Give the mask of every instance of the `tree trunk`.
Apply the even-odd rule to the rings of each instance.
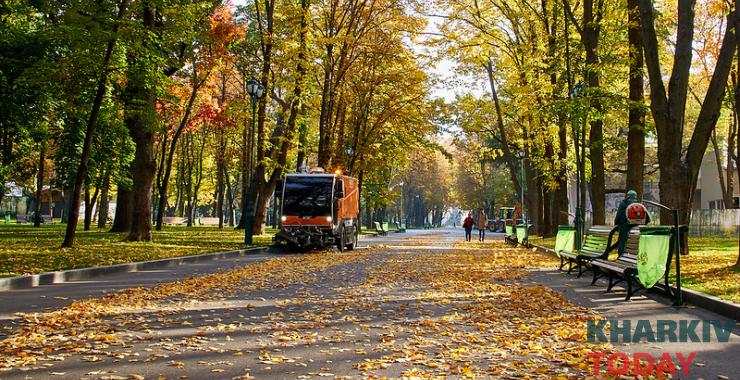
[[[91,220],[90,222],[92,212],[91,201],[90,191],[89,186],[89,182],[84,190],[84,201],[85,209],[83,225],[84,225],[83,230],[88,231],[90,230],[90,226]]]
[[[105,177],[103,181],[101,195],[100,199],[100,203],[98,207],[98,221],[97,226],[100,230],[106,227],[109,211],[109,198],[110,176],[110,171],[107,171]]]
[[[241,175],[242,176],[241,197],[241,208],[242,212],[238,223],[236,229],[240,230],[245,228],[246,220],[246,206],[245,206],[248,194],[249,178],[248,147],[248,132],[250,129],[248,120],[245,116],[242,134]]]
[[[644,63],[643,54],[642,39],[640,33],[639,0],[628,0],[628,7],[629,19],[628,34],[630,59],[629,68],[629,117],[627,159],[626,186],[628,190],[635,190],[641,200],[644,192],[645,129],[644,89],[643,68]]]
[[[171,175],[173,160],[179,139],[188,123],[199,88],[204,84],[209,75],[210,71],[204,77],[199,79],[197,75],[197,70],[195,65],[193,65],[192,90],[186,106],[185,111],[181,119],[177,129],[173,135],[169,148],[164,167],[164,173],[162,177],[162,182],[160,183],[158,209],[156,220],[156,230],[161,230],[163,217],[167,203],[167,197],[169,180]]]
[[[217,194],[216,201],[216,207],[219,229],[223,229],[224,223],[224,216],[223,211],[225,191],[224,176],[225,167],[224,158],[226,146],[225,139],[223,135],[223,131],[219,128],[218,137],[218,150],[216,159],[217,161],[217,182],[216,190]]]
[[[493,68],[493,65],[490,59],[486,62],[486,68],[492,97],[494,101],[497,117],[497,129],[501,143],[505,161],[509,170],[509,177],[515,189],[518,193],[521,193],[522,189],[518,179],[516,165],[514,161],[514,157],[510,149],[507,136],[500,104],[495,84]]]
[[[224,169],[224,173],[226,188],[226,200],[228,203],[229,216],[228,219],[228,227],[234,227],[235,221],[235,211],[234,207],[235,201],[233,191],[233,187],[231,183],[227,167],[225,165]]]
[[[567,157],[568,146],[567,137],[567,128],[564,117],[560,117],[558,121],[559,125],[558,137],[559,143],[559,150],[558,154],[559,158],[559,172],[557,180],[558,186],[556,193],[557,215],[557,220],[560,225],[569,225],[569,207],[568,188]]]
[[[133,164],[134,170],[133,192],[134,196],[132,222],[131,228],[129,234],[126,239],[128,241],[152,241],[152,185],[156,169],[156,162],[154,157],[153,142],[153,134],[151,126],[146,125],[146,121],[142,120],[137,120],[129,122],[129,126],[134,141],[136,145],[136,151]],[[150,103],[153,112],[154,102]],[[154,100],[154,94],[150,94],[153,96],[149,99]]]
[[[97,203],[98,198],[100,189],[96,187],[91,199],[89,193],[89,189],[86,189],[85,194],[86,209],[85,212],[84,228],[85,232],[90,230],[93,217]]]
[[[722,165],[722,159],[719,145],[717,141],[716,132],[716,128],[712,133],[711,141],[715,160],[715,165],[717,169],[720,188],[724,205],[723,209],[731,208],[732,202],[732,177],[725,177],[725,172]]]
[[[658,160],[660,167],[660,191],[661,203],[679,210],[681,224],[689,224],[691,205],[696,186],[699,169],[712,132],[715,127],[721,108],[728,77],[737,45],[734,30],[736,12],[732,12],[728,17],[728,27],[725,33],[715,67],[689,143],[683,156],[683,133],[684,115],[692,56],[694,21],[694,2],[690,0],[680,0],[678,7],[678,25],[670,83],[667,93],[663,80],[663,74],[660,67],[660,50],[655,29],[652,2],[648,0],[639,0],[640,13],[645,60],[648,69],[650,88],[651,109],[656,128],[658,141]],[[661,211],[661,223],[666,224],[673,219],[669,212]],[[682,246],[684,253],[688,250],[687,238],[685,234],[682,238]]]
[[[590,191],[593,214],[593,225],[605,225],[605,171],[603,141],[603,123],[602,119],[603,107],[598,93],[600,86],[600,76],[597,67],[599,61],[598,50],[600,31],[600,18],[602,2],[598,3],[596,11],[598,15],[594,15],[593,0],[585,0],[584,5],[584,14],[582,40],[586,53],[585,68],[585,78],[587,86],[591,92],[589,98],[591,108],[595,109],[598,117],[590,122],[589,140],[591,168],[591,182]]]
[[[118,22],[124,17],[128,4],[128,0],[122,0],[119,6],[119,11],[113,29],[113,37],[108,41],[104,58],[101,68],[101,72],[87,125],[79,167],[76,172],[69,216],[65,236],[62,247],[72,247],[74,244],[75,233],[79,216],[80,199],[83,183],[88,173],[88,162],[92,146],[92,140],[95,130],[100,109],[105,96],[109,73],[109,68],[116,42],[116,34],[118,30]]]
[[[124,123],[127,127],[136,147],[133,165],[133,211],[131,228],[127,237],[126,241],[152,241],[152,196],[153,182],[157,167],[154,149],[154,132],[156,128],[156,102],[157,96],[156,89],[152,82],[154,75],[143,58],[133,55],[129,64],[128,80],[125,91],[127,100],[124,116]],[[145,3],[143,9],[143,26],[150,31],[155,30],[156,10]]]
[[[740,35],[735,32],[736,42],[736,69],[733,77],[734,91],[734,118],[736,140],[735,145],[736,149],[735,158],[735,165],[738,173],[738,177],[740,180]],[[734,23],[736,31],[740,29],[740,4],[740,0],[735,0],[735,10],[736,8]],[[735,264],[735,268],[740,268],[740,236],[739,234],[738,257]]]
[[[527,209],[527,216],[530,223],[535,224],[535,230],[539,232],[542,211],[540,205],[540,200],[541,196],[538,196],[537,175],[537,169],[533,167],[528,157],[523,160],[524,166],[526,187],[525,195],[525,202]]]
[[[41,203],[44,179],[44,172],[46,149],[46,144],[42,141],[40,145],[39,156],[39,164],[37,180],[36,202],[34,223],[34,227],[40,227],[42,221],[41,208],[42,204]],[[50,203],[50,213],[53,217],[53,215]],[[50,199],[51,201],[52,194],[50,188]]]
[[[119,184],[117,192],[116,209],[113,224],[109,232],[129,232],[132,223],[133,211],[133,191]]]
[[[276,183],[283,175],[286,165],[289,151],[294,139],[298,114],[302,108],[303,83],[307,73],[306,42],[306,35],[309,13],[309,0],[301,0],[301,32],[299,36],[299,53],[296,63],[296,75],[293,85],[290,104],[288,107],[289,115],[288,119],[282,127],[275,130],[271,138],[271,148],[266,153],[264,147],[264,141],[260,139],[260,131],[258,127],[258,160],[255,172],[255,217],[253,228],[254,234],[264,234],[265,220],[270,198],[275,189]],[[276,165],[267,179],[265,157],[269,157]],[[264,100],[260,104],[260,117],[257,123],[264,123]],[[280,127],[282,122],[278,119],[276,123]],[[269,65],[264,65],[262,69],[269,68]],[[271,14],[268,19],[271,20]]]

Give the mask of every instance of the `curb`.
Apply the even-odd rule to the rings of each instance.
[[[4,278],[0,278],[0,291],[28,289],[44,285],[59,284],[67,282],[85,280],[101,276],[130,272],[136,272],[140,270],[148,270],[192,263],[222,259],[266,252],[270,248],[267,246],[240,250],[218,252],[195,255],[184,256],[148,261],[75,269],[42,273],[38,274]]]
[[[694,290],[682,287],[682,296],[685,303],[689,303],[693,305],[715,313],[727,318],[740,322],[740,305],[732,303],[711,295]],[[540,252],[555,254],[554,250],[544,247],[536,245],[532,246]],[[675,286],[671,285],[669,286],[675,291]]]

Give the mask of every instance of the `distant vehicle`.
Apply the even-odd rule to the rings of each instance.
[[[499,217],[503,220],[510,220],[514,212],[515,208],[513,207],[501,207],[499,210]]]
[[[323,247],[334,244],[341,251],[354,249],[357,245],[360,227],[358,223],[359,207],[359,198],[358,179],[349,176],[338,174],[325,174],[322,169],[315,169],[308,173],[288,174],[283,182],[280,231],[275,235],[275,244],[286,245],[301,249],[312,247]]]
[[[512,218],[516,209],[513,207],[501,207],[499,210],[499,215],[498,215],[501,219],[503,223],[501,229],[505,230],[505,226],[510,225],[512,225]],[[518,218],[516,222],[520,222],[522,221]],[[516,224],[515,222],[514,225]]]

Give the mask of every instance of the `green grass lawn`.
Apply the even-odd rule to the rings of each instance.
[[[244,232],[227,227],[220,231],[217,227],[191,227],[165,226],[162,231],[153,231],[153,243],[135,243],[123,241],[125,234],[93,230],[85,232],[79,226],[75,247],[70,249],[60,249],[66,226],[62,224],[44,225],[38,229],[30,225],[0,224],[0,276],[12,276],[37,273],[49,271],[108,265],[173,257],[244,248]],[[270,243],[275,230],[268,229],[265,235],[255,236],[254,246],[262,246]]]
[[[738,237],[689,237],[689,243],[690,251],[689,256],[681,256],[682,285],[686,287],[738,303],[740,303],[740,269],[734,266],[738,256]],[[555,238],[530,237],[530,241],[534,244],[554,249]],[[675,275],[675,260],[671,271]]]

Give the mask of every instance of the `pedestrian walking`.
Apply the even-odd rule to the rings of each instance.
[[[479,233],[479,242],[484,242],[485,238],[485,231],[488,221],[487,216],[483,209],[484,208],[479,208],[478,216],[477,221],[477,226]]]
[[[467,242],[471,241],[472,237],[472,230],[474,223],[474,221],[471,213],[468,213],[468,215],[464,221],[463,223],[463,227],[465,231],[465,237]]]

